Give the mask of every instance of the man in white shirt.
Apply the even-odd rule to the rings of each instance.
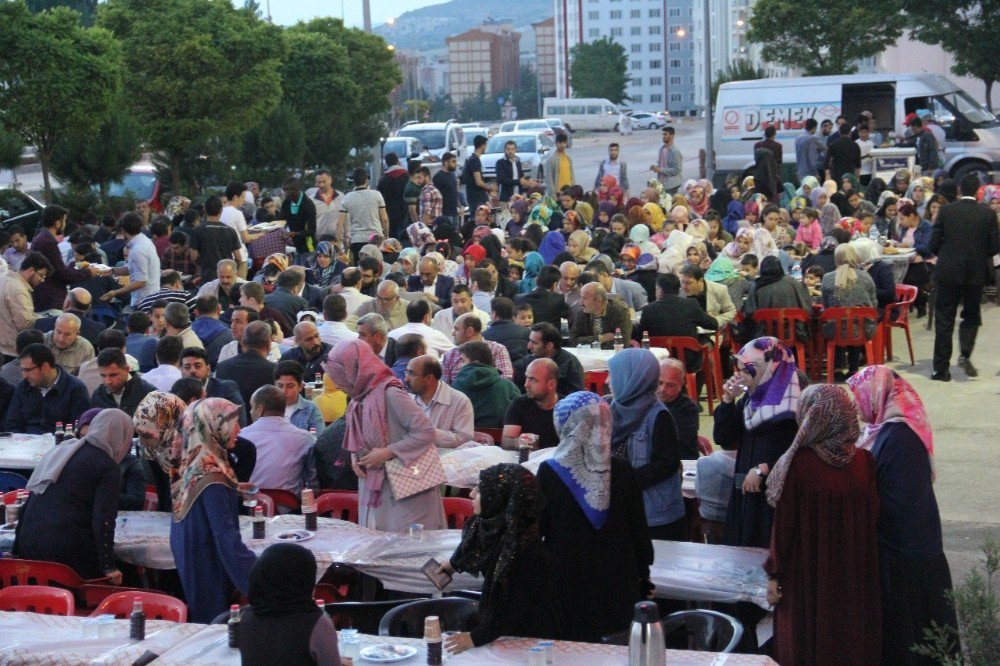
[[[341,286],[340,295],[344,297],[348,316],[354,315],[362,305],[373,300],[373,297],[362,294],[359,289],[361,278],[361,271],[355,267],[345,268],[341,276]]]
[[[485,268],[477,268],[472,271],[471,277],[472,299],[475,307],[491,316],[492,308],[491,302],[495,295],[496,283],[490,271]]]
[[[318,328],[321,341],[333,346],[342,341],[356,339],[357,333],[349,329],[344,322],[347,318],[347,307],[345,297],[341,294],[329,294],[324,298],[323,305],[324,322]]]
[[[414,396],[415,401],[431,422],[435,429],[435,445],[440,448],[454,448],[474,438],[474,412],[472,404],[468,397],[441,381],[442,370],[439,361],[428,354],[411,359],[406,369],[405,383]]]
[[[173,385],[182,375],[180,368],[181,354],[183,350],[183,343],[179,337],[167,335],[156,342],[156,355],[157,367],[143,374],[142,378],[158,390],[165,392],[170,392]]]
[[[264,234],[255,234],[248,231],[246,220],[242,210],[245,200],[246,184],[241,182],[233,181],[227,184],[225,193],[226,203],[221,214],[220,221],[225,225],[233,229],[240,241],[240,253],[239,274],[241,278],[246,278],[248,266],[248,253],[246,244],[259,238]]]
[[[305,487],[317,488],[317,478],[314,453],[315,437],[307,431],[293,425],[285,419],[286,399],[281,390],[271,384],[256,389],[251,398],[251,419],[255,422],[240,431],[239,436],[253,444],[256,449],[256,462],[250,482],[260,488],[281,489],[297,494]]]
[[[858,137],[855,141],[859,147],[861,156],[861,166],[859,172],[859,179],[862,185],[869,185],[872,176],[873,160],[871,153],[875,145],[870,136],[870,127],[865,123],[858,125]]]
[[[431,311],[429,303],[423,300],[418,300],[407,305],[406,310],[407,323],[389,332],[389,337],[397,341],[404,335],[411,333],[421,336],[431,356],[438,358],[455,347],[451,339],[429,325],[431,318]]]
[[[489,324],[489,315],[475,307],[469,287],[465,285],[457,285],[452,288],[450,308],[443,309],[434,315],[431,326],[435,329],[450,337],[452,333],[455,319],[462,315],[470,312],[476,314],[483,324],[483,329]]]

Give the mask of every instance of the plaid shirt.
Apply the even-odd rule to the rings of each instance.
[[[509,380],[513,380],[513,369],[508,350],[503,344],[494,341],[482,339],[481,341],[490,346],[495,367],[499,370],[501,376]],[[442,371],[442,380],[451,385],[460,370],[459,364],[461,360],[458,347],[446,352],[441,361]]]
[[[422,221],[432,221],[437,217],[442,216],[443,204],[443,198],[438,189],[431,184],[427,184],[421,191],[419,199],[419,216]]]
[[[251,259],[265,259],[269,256],[276,253],[286,253],[285,247],[292,241],[285,229],[276,229],[247,244],[248,253]]]
[[[200,275],[200,270],[197,264],[192,260],[190,247],[184,247],[180,253],[175,253],[173,246],[169,246],[164,252],[161,261],[161,270],[174,270],[183,275],[195,276],[196,277]]]

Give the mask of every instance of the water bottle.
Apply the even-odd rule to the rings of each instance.
[[[233,604],[230,608],[230,616],[228,622],[228,646],[231,648],[239,648],[239,636],[241,616],[240,615],[240,608],[238,604]]]
[[[664,636],[657,605],[650,601],[644,601],[636,604],[634,608],[634,617],[630,632],[628,666],[665,666],[666,660]]]
[[[648,331],[644,331],[641,341],[641,347],[644,349],[650,349],[651,345],[650,337]]]
[[[130,616],[130,641],[143,641],[145,638],[145,627],[146,617],[143,610],[143,605],[141,600],[137,598],[134,600],[132,612]]]
[[[624,346],[624,340],[619,326],[615,331],[613,346],[615,352],[623,350]]]
[[[877,242],[879,241],[879,231],[877,225],[873,222],[869,230],[868,236],[870,240]]]
[[[801,281],[802,277],[802,272],[801,265],[798,261],[792,266],[791,273],[791,277],[797,281]]]

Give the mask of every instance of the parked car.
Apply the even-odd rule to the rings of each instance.
[[[446,152],[453,152],[458,158],[458,172],[461,173],[467,153],[466,135],[461,125],[456,120],[450,120],[443,122],[436,122],[422,123],[412,122],[405,124],[396,132],[395,137],[412,137],[418,140],[426,156],[422,158],[422,163],[433,171],[439,169],[442,155]]]
[[[663,127],[668,123],[659,114],[641,111],[636,111],[631,114],[632,124],[633,129],[658,129]]]
[[[496,177],[496,162],[504,156],[504,146],[509,141],[514,141],[517,145],[516,153],[522,163],[525,175],[529,178],[540,180],[544,177],[543,165],[548,153],[555,148],[554,141],[543,132],[531,131],[522,131],[507,133],[499,133],[490,138],[486,146],[485,153],[481,156],[482,170],[484,179],[491,179]]]
[[[45,205],[33,197],[15,189],[1,189],[0,194],[0,230],[7,232],[13,226],[19,226],[23,228],[30,242],[39,226],[42,211]]]
[[[505,122],[500,125],[500,133],[507,133],[529,131],[539,131],[543,132],[550,138],[554,140],[555,135],[555,131],[545,119],[525,119]]]
[[[561,119],[557,118],[546,118],[545,120],[557,135],[561,133],[566,135],[568,139],[568,147],[572,148],[573,142],[572,131],[565,125]]]
[[[109,197],[130,197],[136,201],[146,201],[154,212],[161,213],[164,208],[160,201],[161,187],[161,182],[154,166],[150,164],[136,164],[129,168],[122,180],[111,184],[108,190]]]

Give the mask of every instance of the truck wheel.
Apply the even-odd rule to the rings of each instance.
[[[984,182],[988,181],[990,168],[986,163],[978,161],[962,162],[959,167],[954,172],[952,178],[956,183],[960,183],[965,176],[971,173],[976,173],[980,176],[980,180]]]

